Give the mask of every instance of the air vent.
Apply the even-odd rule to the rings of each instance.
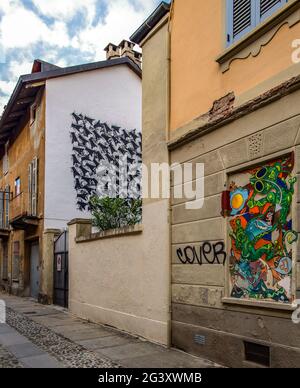
[[[206,337],[201,335],[195,335],[194,340],[196,344],[201,345],[205,345],[206,341]]]
[[[259,344],[248,342],[244,342],[245,348],[245,357],[246,361],[254,362],[255,363],[263,366],[270,367],[270,349],[268,346],[264,346]]]

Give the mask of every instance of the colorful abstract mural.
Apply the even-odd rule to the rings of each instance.
[[[293,244],[298,240],[298,233],[293,230],[291,211],[295,183],[297,179],[292,176],[294,164],[294,154],[241,173],[242,186],[232,182],[228,193],[229,207],[227,214],[229,218],[230,230],[229,235],[231,243],[230,261],[231,297],[242,299],[269,300],[279,302],[288,303],[292,301],[292,252]]]

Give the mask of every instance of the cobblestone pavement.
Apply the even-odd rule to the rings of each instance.
[[[29,298],[21,298],[0,294],[0,298],[6,302],[6,324],[0,324],[0,367],[5,368],[100,368],[213,368],[220,367],[209,360],[198,358],[176,350],[163,347],[108,327],[91,323],[73,316],[68,311],[52,306],[43,306]]]
[[[19,363],[18,359],[11,354],[4,348],[0,345],[0,369],[3,368],[23,368],[23,366]]]
[[[9,308],[7,308],[7,323],[9,326],[14,328],[21,334],[32,341],[37,346],[53,356],[58,360],[62,362],[63,366],[71,368],[110,368],[119,367],[116,363],[100,357],[88,350],[55,333],[41,324],[37,323],[21,314],[16,312]]]

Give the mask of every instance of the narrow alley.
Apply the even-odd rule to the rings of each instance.
[[[57,307],[40,305],[30,298],[21,298],[0,294],[0,299],[5,300],[7,324],[0,324],[0,368],[116,368],[120,367],[133,368],[212,368],[218,366],[209,361],[198,358],[176,350],[165,348],[125,334],[111,328],[100,326],[74,317],[65,310]]]

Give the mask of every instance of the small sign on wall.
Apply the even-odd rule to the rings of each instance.
[[[62,272],[62,257],[63,256],[59,255],[57,257],[56,269],[57,267],[57,272]]]

